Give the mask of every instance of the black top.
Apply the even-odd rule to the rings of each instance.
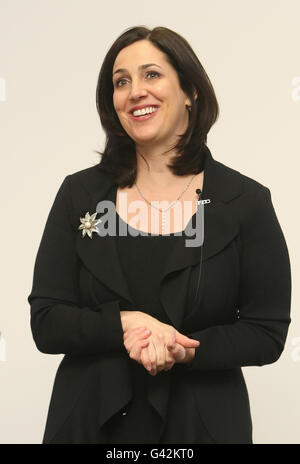
[[[128,224],[116,213],[117,232],[116,237],[117,247],[123,272],[126,279],[133,300],[141,311],[145,312],[165,323],[172,325],[159,300],[159,284],[166,260],[177,240],[183,240],[187,237],[184,232],[152,235],[133,228]],[[133,401],[122,411],[112,418],[107,423],[109,439],[112,443],[158,443],[158,414],[147,401],[147,382],[151,375],[142,364],[129,358],[133,385]],[[191,225],[195,227],[195,212],[185,229]],[[127,232],[123,235],[118,235],[122,224],[122,233]]]
[[[183,230],[180,235],[176,233],[151,235],[133,228],[129,225],[116,213],[117,221],[117,247],[123,272],[125,276],[132,297],[137,306],[140,306],[142,311],[147,313],[163,322],[170,324],[171,322],[160,303],[158,298],[159,292],[159,283],[168,257],[172,252],[176,241],[183,240],[187,238]],[[126,227],[127,235],[119,235],[119,223]],[[195,215],[189,220],[189,225],[193,220]]]

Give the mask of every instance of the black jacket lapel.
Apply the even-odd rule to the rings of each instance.
[[[242,194],[242,189],[240,180],[233,174],[234,172],[223,165],[213,160],[209,150],[207,148],[204,171],[204,180],[202,194],[202,199],[211,201],[204,204],[204,237],[202,263],[219,252],[238,234],[239,226],[232,213],[230,201]],[[180,331],[186,309],[186,293],[182,290],[188,288],[190,266],[200,265],[201,257],[201,251],[200,247],[185,247],[185,241],[178,241],[174,250],[167,263],[162,277],[161,286],[161,301],[164,308],[175,328]],[[180,273],[175,273],[168,279],[169,273],[180,270],[184,271]]]
[[[96,278],[115,293],[127,301],[134,305],[126,280],[121,267],[117,249],[115,236],[108,235],[100,236],[95,232],[92,235],[92,239],[87,236],[82,237],[81,231],[78,231],[76,246],[78,254],[85,265]],[[84,217],[87,210],[91,214],[97,211],[97,206],[101,201],[106,200],[111,193],[111,189],[115,188],[108,175],[100,175],[98,171],[98,183],[96,184],[95,179],[86,186],[90,193],[90,199],[89,204],[85,206],[85,209],[81,208],[82,213],[80,217]],[[98,213],[97,218],[102,218]],[[96,186],[96,190],[92,189]],[[78,225],[80,223],[78,217]]]

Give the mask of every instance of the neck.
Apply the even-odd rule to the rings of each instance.
[[[183,176],[176,176],[167,165],[171,163],[171,160],[175,154],[174,150],[168,152],[162,149],[150,150],[144,147],[141,148],[137,148],[136,152],[137,168],[137,175],[136,182],[140,185],[149,185],[151,188],[164,189],[174,185],[174,181],[176,183],[180,182],[179,177],[184,182],[186,179],[191,177],[191,175]]]

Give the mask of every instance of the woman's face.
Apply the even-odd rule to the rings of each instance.
[[[114,63],[112,75],[114,89],[113,98],[113,104],[122,126],[127,133],[137,144],[144,145],[159,144],[164,143],[168,145],[177,141],[174,136],[184,134],[188,124],[188,111],[185,105],[190,105],[190,100],[181,89],[176,70],[167,62],[165,54],[146,40],[141,40],[126,47],[119,52]],[[133,117],[132,108],[136,106],[159,107],[154,113],[139,117]],[[115,72],[121,68],[122,72]],[[149,64],[146,68],[140,67]]]

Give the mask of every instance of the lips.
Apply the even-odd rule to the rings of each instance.
[[[146,114],[141,116],[134,116],[133,114],[129,113],[129,117],[135,121],[137,121],[141,122],[152,118],[158,113],[159,109],[159,107],[157,107],[157,110],[151,113]]]

